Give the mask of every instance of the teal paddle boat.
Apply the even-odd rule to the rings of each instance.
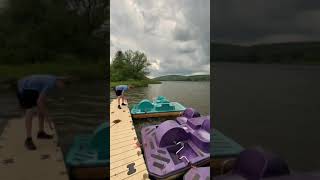
[[[243,147],[232,139],[226,136],[222,133],[219,131],[215,129],[213,129],[213,133],[210,134],[210,139],[212,139],[210,148],[211,160],[211,167],[216,174],[223,174],[223,172],[228,170],[231,167],[227,167],[227,163],[228,164],[237,158],[239,155],[244,149]]]
[[[211,147],[211,156],[214,158],[233,157],[238,155],[244,148],[232,139],[226,136],[219,131],[215,129],[214,129],[210,136],[213,141],[213,145]]]
[[[142,118],[163,117],[176,117],[180,115],[180,113],[186,109],[184,106],[177,102],[170,102],[166,97],[162,96],[158,96],[155,100],[151,101],[147,99],[142,100],[137,104],[132,107],[131,112],[132,117],[137,119]]]
[[[66,164],[70,172],[72,178],[79,179],[106,179],[109,175],[109,170],[110,138],[110,132],[108,123],[102,123],[92,134],[84,135],[80,135],[76,136],[72,145],[67,155],[66,160]]]

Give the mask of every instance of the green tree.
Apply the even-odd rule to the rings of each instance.
[[[137,80],[142,80],[147,78],[145,77],[149,74],[148,67],[151,65],[148,61],[147,57],[144,53],[137,51],[128,50],[124,52],[120,51],[116,52],[115,56],[113,59],[111,66],[111,81],[116,81]]]
[[[37,63],[60,60],[60,61],[73,60],[82,61],[87,60],[96,61],[100,59],[107,59],[109,51],[107,49],[107,40],[108,28],[104,27],[107,16],[108,18],[109,1],[99,0],[91,1],[90,12],[85,8],[80,11],[81,7],[77,6],[70,6],[69,1],[61,0],[9,0],[7,6],[0,11],[0,63],[4,64]],[[88,13],[91,16],[88,18]]]

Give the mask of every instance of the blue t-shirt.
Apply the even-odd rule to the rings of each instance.
[[[24,90],[34,90],[40,93],[47,93],[52,89],[54,88],[56,83],[57,77],[52,75],[30,75],[32,76],[28,76],[18,81],[18,88],[19,92],[22,92]]]
[[[118,85],[117,87],[116,85],[116,89],[115,87],[116,91],[120,90],[121,91],[127,91],[128,90],[128,86],[126,85]]]

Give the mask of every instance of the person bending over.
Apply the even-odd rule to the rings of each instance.
[[[125,101],[126,100],[127,102],[127,99],[124,94],[125,91],[128,91],[131,86],[125,85],[119,85],[115,87],[115,90],[114,88],[118,101],[118,109],[122,109],[121,106],[121,105],[126,106]],[[122,99],[122,103],[120,106],[120,99]]]
[[[37,136],[38,139],[52,139],[53,135],[47,134],[44,130],[44,122],[46,119],[49,123],[48,115],[47,102],[47,96],[50,91],[56,88],[60,89],[64,88],[65,84],[64,82],[65,78],[51,75],[33,75],[22,78],[18,81],[17,88],[17,95],[20,105],[25,111],[25,124],[26,134],[25,147],[29,150],[36,150],[36,147],[32,139],[32,120],[34,115],[38,115],[39,124],[39,128]],[[52,128],[52,126],[49,122],[50,128]]]

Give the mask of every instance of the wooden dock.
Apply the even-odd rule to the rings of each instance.
[[[3,180],[21,180],[19,179],[28,180],[44,179],[49,180],[69,180],[64,161],[63,156],[60,147],[57,146],[57,135],[55,130],[50,130],[47,126],[45,130],[56,137],[52,140],[40,140],[36,138],[37,133],[38,129],[38,120],[36,119],[33,120],[33,136],[34,142],[38,149],[34,151],[27,150],[24,145],[25,137],[25,121],[21,117],[16,119],[10,119],[8,123],[0,137],[0,179]]]
[[[117,100],[113,100],[110,105],[110,179],[115,180],[133,179],[138,180],[149,179],[148,172],[146,166],[137,137],[133,124],[129,109],[125,106],[122,106],[122,109],[118,109],[117,104]]]

